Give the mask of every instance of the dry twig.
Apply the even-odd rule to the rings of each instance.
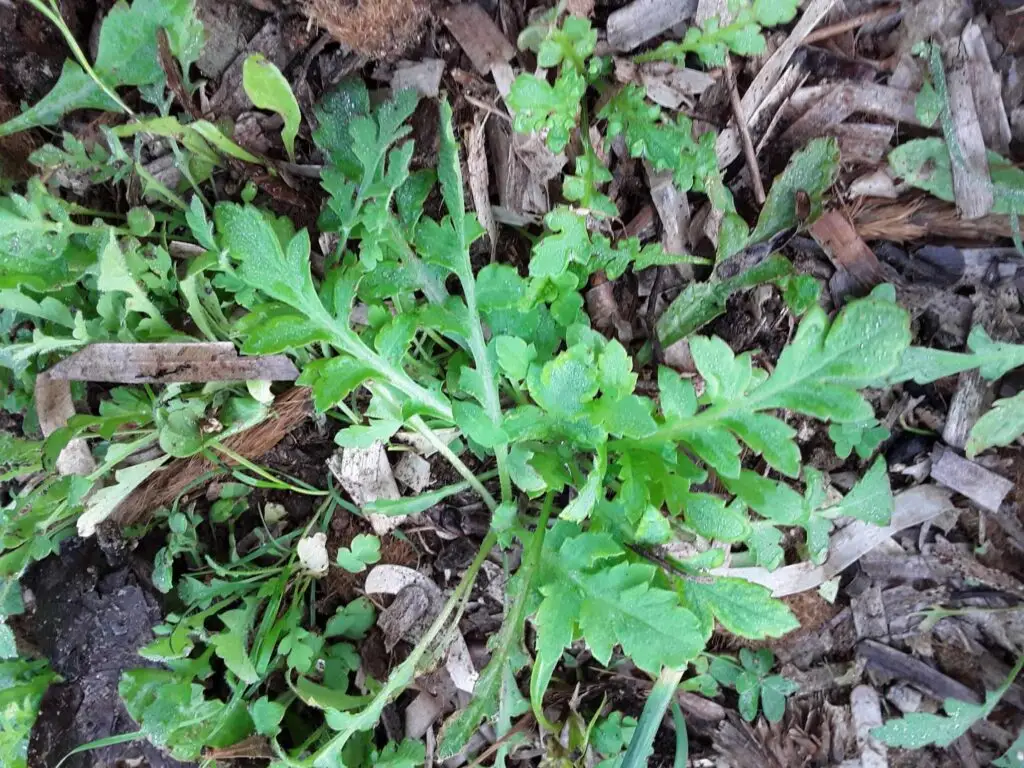
[[[763,205],[766,199],[766,195],[751,137],[736,84],[735,73],[731,63],[731,59],[727,55],[725,69],[731,105],[740,134],[743,150],[750,175],[755,198],[759,205]]]
[[[859,15],[838,23],[827,26],[813,32],[804,39],[804,45],[811,45],[859,28],[867,24],[881,20],[900,12],[901,8],[899,5],[888,5]]]

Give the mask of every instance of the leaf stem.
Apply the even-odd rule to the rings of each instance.
[[[671,710],[673,721],[676,731],[676,750],[673,762],[673,768],[686,768],[688,761],[688,735],[685,721],[677,700],[674,697],[671,703]]]
[[[495,375],[484,339],[481,320],[476,298],[475,283],[472,277],[472,268],[469,262],[469,251],[463,235],[460,233],[460,247],[464,255],[465,264],[459,273],[459,277],[470,318],[468,339],[470,350],[484,385],[484,410],[496,428],[501,428],[502,416]],[[507,442],[493,446],[498,468],[502,501],[512,502],[512,489],[508,466],[508,451]]]
[[[79,64],[86,73],[97,85],[103,92],[117,104],[119,108],[130,116],[134,117],[135,113],[124,103],[113,89],[104,82],[100,78],[94,70],[67,25],[64,21],[54,0],[50,0],[51,8],[47,8],[41,0],[28,0],[33,6],[58,28]]]

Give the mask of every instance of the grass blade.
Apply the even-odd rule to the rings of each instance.
[[[686,667],[681,668],[665,668],[652,688],[622,762],[621,768],[645,768],[653,747],[653,742],[663,717],[674,697],[675,692]],[[678,756],[678,735],[677,737],[677,760]],[[682,730],[685,735],[685,726]]]

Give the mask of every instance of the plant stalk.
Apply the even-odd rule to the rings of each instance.
[[[665,713],[674,699],[675,693],[686,667],[677,668],[664,668],[649,694],[635,730],[621,764],[621,768],[645,768],[653,747],[653,742]]]

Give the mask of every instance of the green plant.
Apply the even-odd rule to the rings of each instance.
[[[350,546],[339,548],[336,559],[339,566],[353,573],[358,573],[364,571],[368,565],[378,562],[380,558],[380,541],[378,537],[359,533],[353,540]]]
[[[1024,433],[1024,393],[1019,393],[1013,397],[997,400],[989,411],[980,418],[971,429],[966,447],[966,452],[969,458],[973,458],[976,454],[990,447],[1009,445]]]
[[[40,102],[0,126],[0,137],[34,127],[53,124],[69,111],[86,108],[134,114],[117,95],[115,88],[134,85],[151,103],[160,103],[167,82],[158,54],[157,31],[164,30],[170,51],[185,71],[200,55],[202,44],[202,27],[193,13],[194,0],[136,0],[131,5],[121,1],[107,14],[99,31],[96,61],[91,66],[62,18],[57,0],[28,0],[32,5],[59,29],[75,56],[75,61],[67,61],[55,86]]]
[[[637,57],[637,61],[674,61],[680,66],[685,66],[687,55],[694,54],[707,66],[723,66],[729,53],[747,56],[761,55],[767,50],[762,28],[788,23],[796,14],[798,3],[793,0],[730,0],[725,18],[711,17],[700,26],[690,26],[681,41],[668,41],[651,51]]]
[[[786,698],[800,689],[796,683],[782,676],[769,674],[774,664],[774,657],[769,649],[763,648],[755,652],[743,647],[739,655],[739,663],[725,656],[715,656],[710,663],[710,674],[721,684],[735,689],[739,696],[739,710],[744,719],[752,721],[757,717],[759,706],[768,722],[779,722],[784,715]]]
[[[356,690],[357,642],[376,621],[372,603],[358,598],[318,623],[315,598],[331,515],[352,508],[338,493],[283,479],[226,448],[222,439],[267,417],[267,391],[234,384],[115,388],[104,395],[96,415],[77,415],[39,444],[14,441],[3,468],[16,478],[38,468],[29,451],[43,450],[41,481],[21,486],[0,511],[0,572],[6,592],[31,561],[51,554],[75,531],[87,536],[152,472],[176,458],[202,455],[233,476],[205,520],[181,497],[151,525],[167,529],[154,580],[180,601],[141,655],[165,667],[132,669],[121,679],[121,694],[145,736],[185,760],[259,733],[276,754],[275,768],[417,764],[424,747],[410,741],[378,748],[372,735],[384,710],[441,656],[469,600],[475,577],[494,549],[523,551],[507,588],[505,614],[471,701],[444,724],[435,758],[456,755],[485,720],[504,738],[528,709],[546,730],[545,693],[581,646],[606,667],[624,657],[657,680],[641,719],[577,723],[575,743],[628,766],[641,764],[677,688],[712,691],[719,680],[738,689],[743,716],[779,719],[792,684],[775,674],[767,651],[709,661],[704,652],[716,625],[747,639],[778,637],[798,626],[791,611],[762,586],[714,573],[725,562],[780,566],[783,533],[793,529],[801,558],[822,562],[835,516],[886,524],[894,505],[884,459],[876,459],[845,497],[827,495],[824,475],[804,463],[792,415],[827,423],[838,452],[869,457],[884,437],[863,390],[888,382],[926,381],[973,367],[996,379],[1017,363],[1021,350],[972,331],[967,354],[911,348],[910,319],[887,285],[829,315],[817,304],[818,285],[771,251],[778,234],[800,224],[793,201],[804,190],[816,211],[838,171],[837,142],[813,141],[775,182],[752,234],[737,213],[717,168],[713,134],[694,137],[687,118],[671,117],[632,85],[611,93],[596,118],[636,156],[671,174],[681,190],[702,191],[724,216],[713,279],[690,286],[658,324],[662,342],[688,338],[699,381],[658,366],[645,388],[629,349],[592,328],[582,298],[591,275],[697,260],[628,238],[614,240],[594,219],[616,215],[601,187],[610,177],[590,139],[588,89],[609,89],[590,23],[554,12],[522,39],[557,76],[521,75],[510,96],[519,129],[542,131],[556,152],[578,137],[581,150],[560,204],[548,213],[522,273],[506,263],[476,267],[482,228],[467,209],[452,108],[441,100],[438,168],[413,170],[409,120],[418,103],[411,91],[374,106],[363,83],[347,80],[319,103],[313,140],[323,153],[322,269],[312,270],[313,236],[248,198],[207,204],[203,172],[226,156],[259,162],[209,125],[161,114],[115,126],[92,148],[70,139],[36,157],[44,164],[71,165],[100,183],[142,178],[152,205],[118,218],[70,204],[37,179],[0,202],[0,298],[9,404],[27,404],[35,373],[92,341],[232,340],[247,354],[285,353],[295,358],[316,409],[344,422],[334,440],[345,449],[387,443],[400,431],[414,433],[449,463],[461,481],[414,496],[368,504],[361,512],[410,515],[459,492],[473,490],[491,512],[491,530],[429,627],[387,678]],[[800,323],[776,361],[698,333],[737,289],[777,283]],[[276,534],[261,526],[243,549],[233,534],[250,486],[315,495],[321,504],[303,527]],[[706,60],[758,45],[760,27],[792,18],[792,2],[737,4],[733,23],[705,25],[687,45]],[[151,183],[136,156],[142,132],[174,140],[191,171],[176,188]],[[298,130],[293,98],[277,72],[252,63],[246,87],[256,104],[283,113],[288,156]],[[48,470],[72,438],[86,438],[101,463],[89,476],[58,476]],[[380,539],[361,533],[335,554],[336,566],[358,574],[380,559]],[[73,70],[93,95],[130,82],[105,67],[103,38],[95,69]],[[102,29],[131,21],[142,26],[160,17],[147,0],[111,12]],[[219,525],[229,549],[224,563],[205,551],[199,529]],[[982,420],[972,439],[974,450],[1013,438]],[[435,185],[444,208],[436,219],[423,213]],[[751,244],[765,246],[760,262],[730,255]],[[175,270],[170,243],[190,254],[186,269]],[[664,545],[684,541],[696,554],[678,559]],[[140,83],[162,104],[163,79]],[[134,466],[124,460],[153,447],[158,455]],[[37,106],[27,122],[60,117]],[[1018,407],[1003,400],[989,423]],[[178,27],[195,31],[186,3]],[[532,658],[528,699],[519,687]],[[685,729],[679,717],[676,728],[685,760]]]
[[[243,63],[243,86],[252,103],[259,108],[272,110],[280,114],[284,122],[282,130],[282,139],[289,158],[294,161],[295,157],[295,141],[301,120],[301,114],[299,106],[288,82],[277,67],[260,54],[252,54]]]
[[[537,55],[538,66],[544,68],[557,68],[557,75],[553,86],[542,76],[522,74],[514,81],[509,96],[509,104],[515,112],[515,127],[517,131],[544,133],[549,149],[558,153],[565,148],[580,120],[580,112],[590,79],[598,77],[606,68],[599,59],[588,60],[593,55],[598,35],[588,20],[569,14],[559,27],[560,9],[552,9],[537,22],[522,32],[519,38],[520,48],[533,50]],[[594,156],[588,152],[587,162],[593,163]]]
[[[913,712],[892,720],[872,730],[872,736],[886,745],[912,749],[930,745],[947,747],[964,734],[978,721],[988,717],[1013,683],[1017,675],[1024,666],[1024,656],[1014,666],[1004,683],[997,689],[987,692],[984,701],[980,704],[967,703],[954,698],[947,698],[943,705],[946,715]],[[1021,736],[1004,755],[996,760],[993,765],[1005,767],[1020,765],[1019,753]]]
[[[48,686],[57,678],[44,661],[34,661],[18,658],[2,649],[5,653],[0,653],[0,720],[0,762],[10,768],[26,768],[30,732],[37,715],[40,702]]]

